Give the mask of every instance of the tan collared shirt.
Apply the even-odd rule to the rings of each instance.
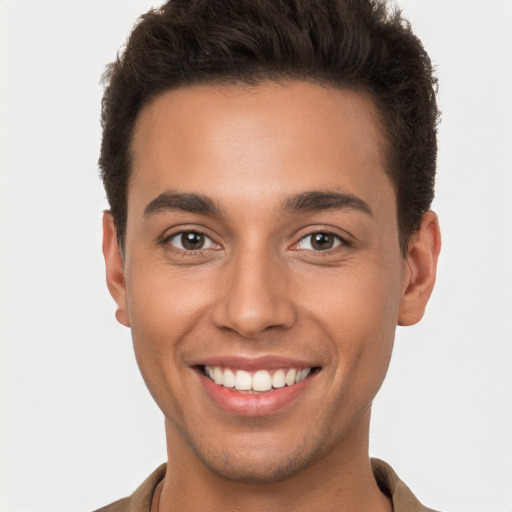
[[[378,459],[372,459],[372,469],[380,489],[391,498],[394,512],[435,512],[435,511],[422,505],[413,494],[409,488],[399,478],[390,466],[384,462]],[[166,464],[163,464],[153,472],[135,492],[129,497],[119,500],[94,512],[150,512],[153,498],[156,489],[158,485],[164,478],[166,471]]]

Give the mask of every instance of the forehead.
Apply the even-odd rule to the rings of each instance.
[[[371,99],[363,93],[302,82],[280,83],[269,82],[255,87],[229,85],[187,87],[164,92],[143,108],[137,122],[132,143],[132,174],[129,185],[129,203],[149,201],[166,189],[215,195],[218,200],[233,201],[242,199],[248,201],[281,193],[293,194],[310,189],[340,189],[366,196],[365,200],[380,201],[383,184],[392,188],[384,169],[386,142],[380,127],[378,111]]]

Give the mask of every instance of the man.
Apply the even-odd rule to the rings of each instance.
[[[111,210],[104,215],[104,248],[109,289],[117,304],[117,320],[131,328],[136,357],[147,386],[165,416],[168,463],[155,471],[132,496],[101,509],[105,511],[292,510],[413,512],[426,510],[384,462],[369,459],[368,444],[371,404],[385,376],[391,355],[396,325],[412,325],[420,320],[434,284],[440,239],[437,217],[430,209],[435,172],[437,111],[430,62],[418,39],[398,14],[390,14],[383,3],[358,0],[172,0],[141,18],[118,61],[109,67],[103,107],[103,140],[100,165]]]

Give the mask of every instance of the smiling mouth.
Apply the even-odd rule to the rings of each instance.
[[[201,367],[202,373],[218,385],[244,393],[257,393],[266,392],[281,388],[293,386],[304,380],[314,373],[320,370],[320,367],[298,368],[286,368],[271,370],[271,371],[263,369],[250,372],[239,369],[225,368],[218,366],[210,366],[206,365]]]

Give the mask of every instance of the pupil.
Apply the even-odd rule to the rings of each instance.
[[[204,244],[204,235],[199,233],[191,232],[183,233],[181,239],[182,245],[185,249],[190,250],[194,250],[201,249]]]
[[[312,247],[318,250],[327,250],[333,247],[334,239],[332,235],[324,233],[318,233],[312,236]]]

